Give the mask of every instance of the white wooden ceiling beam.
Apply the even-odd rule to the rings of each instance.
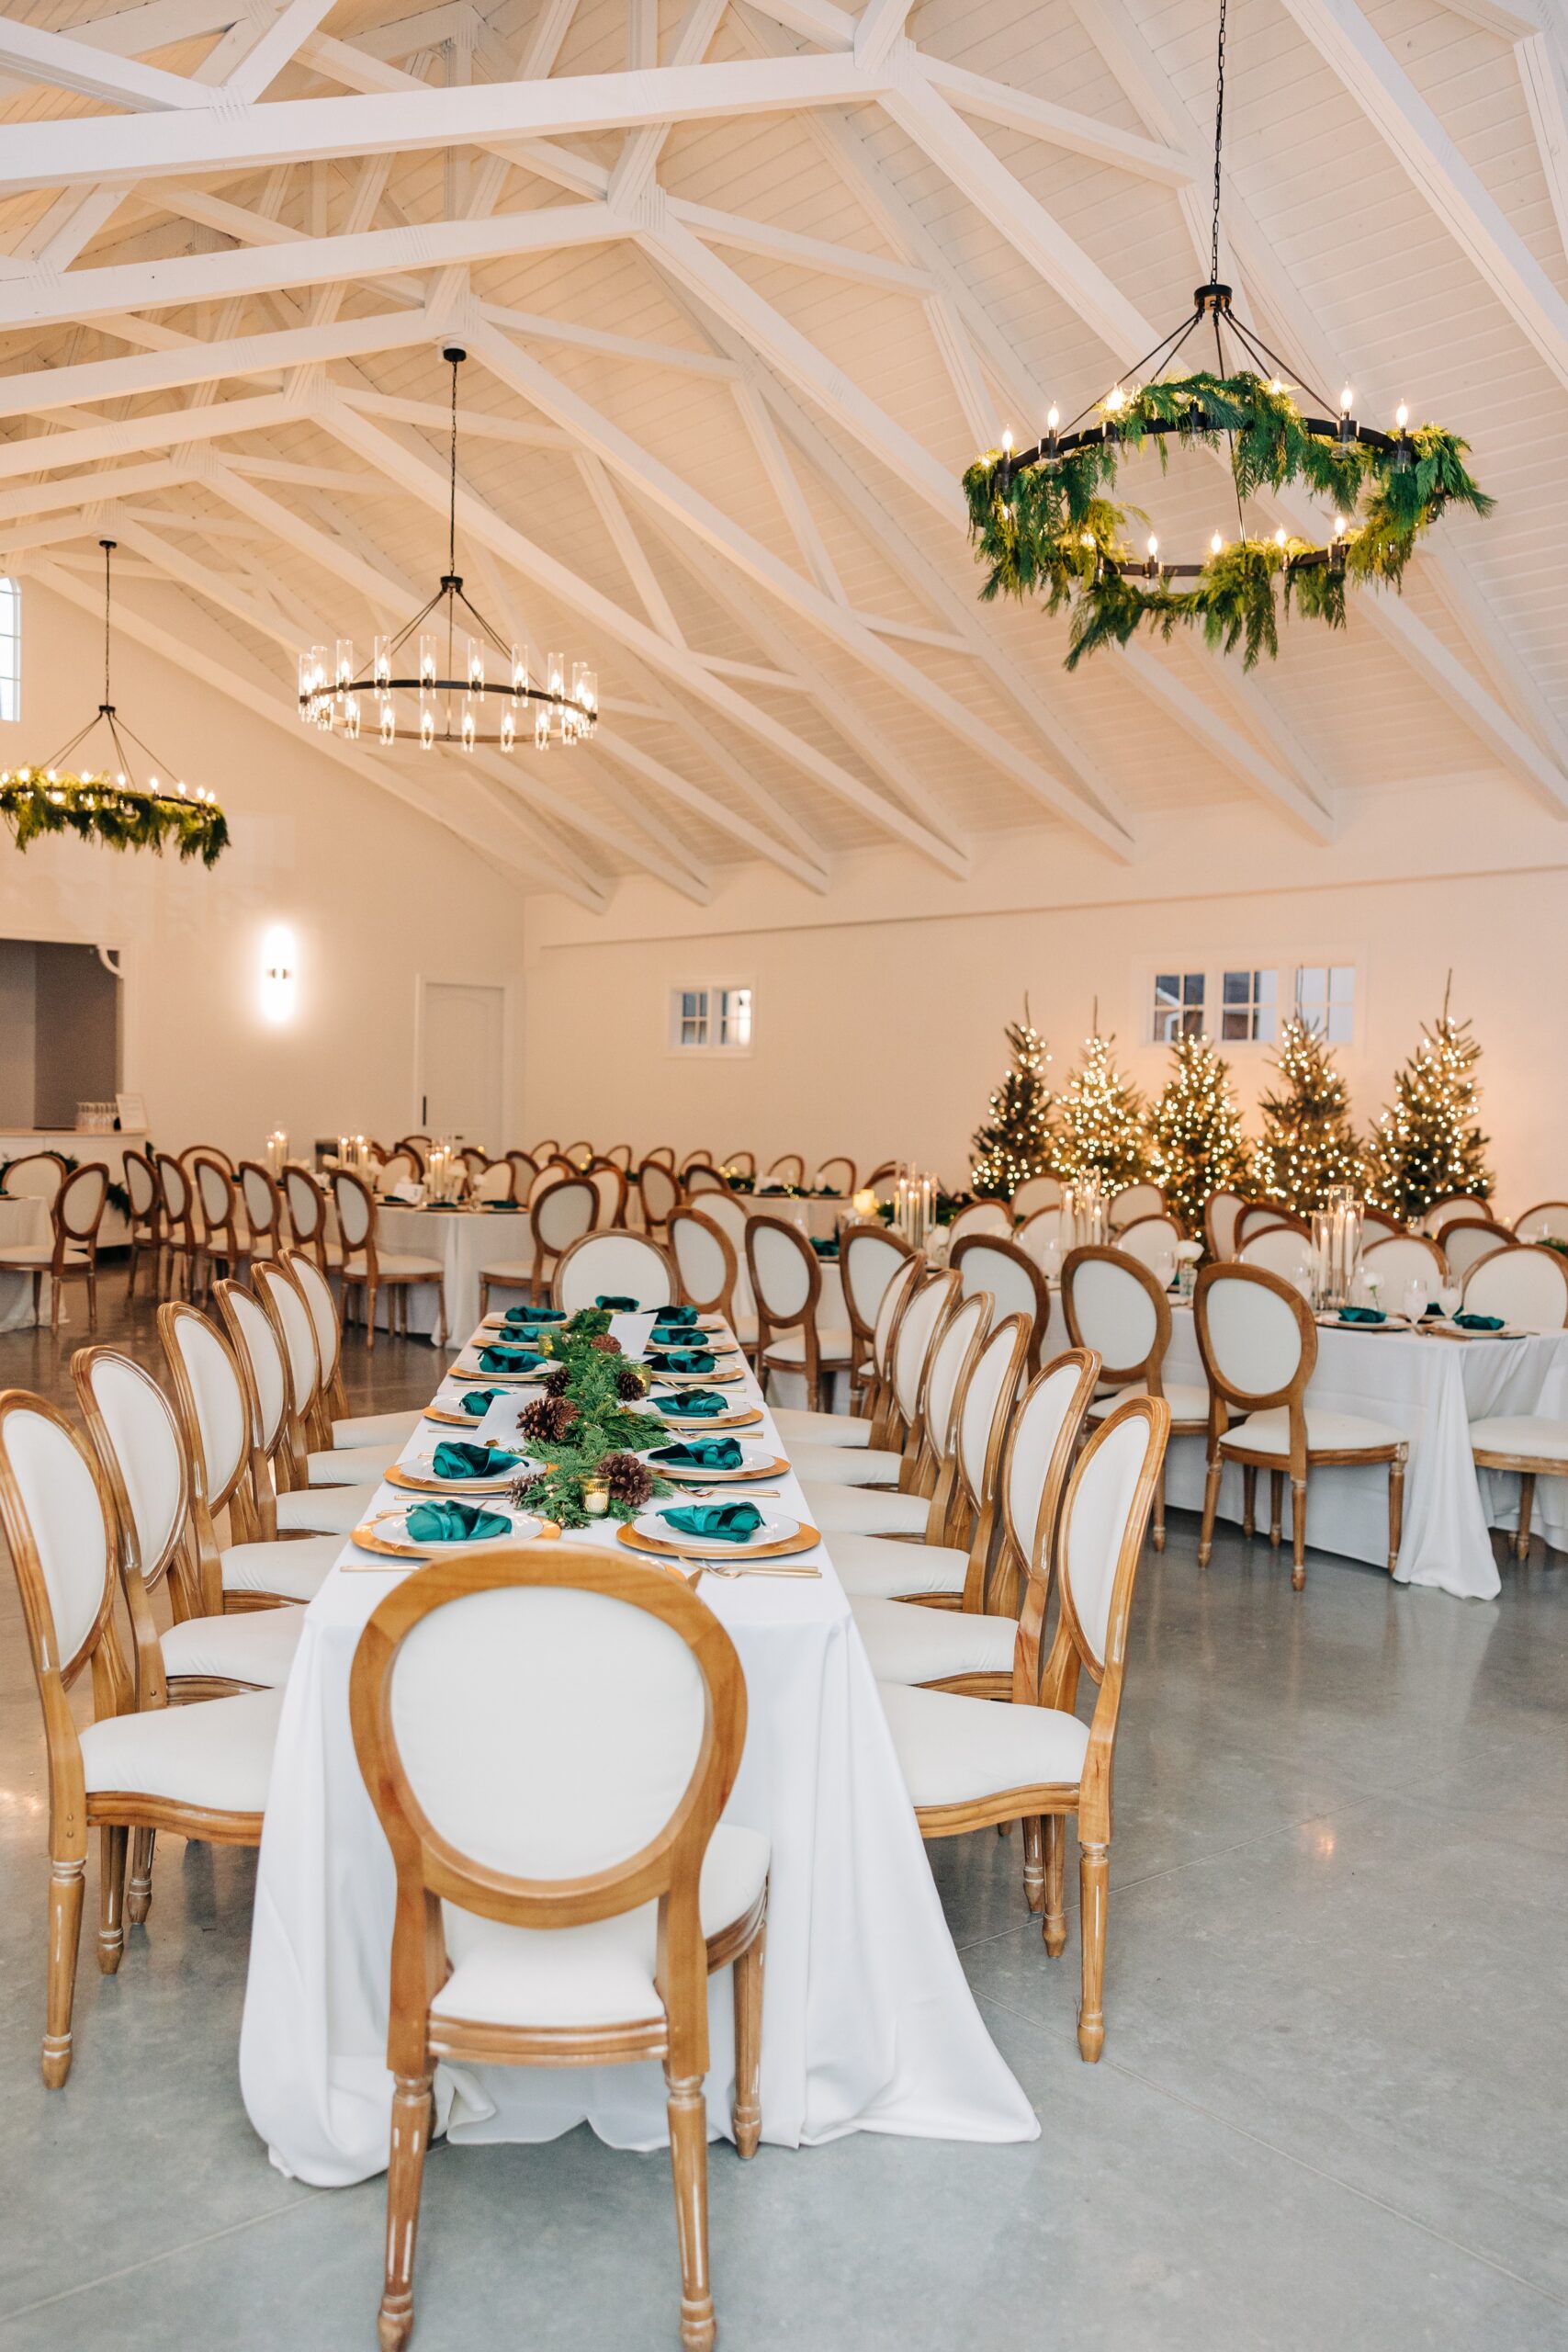
[[[257,100],[292,60],[305,40],[315,32],[335,4],[335,0],[285,0],[285,5],[251,50],[226,80],[226,98],[246,104]]]
[[[660,191],[663,216],[690,229],[705,242],[794,265],[803,269],[924,298],[935,289],[930,273],[903,262],[812,237],[797,232]]]
[[[589,350],[650,367],[733,381],[737,372],[731,364],[709,353],[695,351],[513,308],[482,300],[476,306],[479,317],[526,341],[535,341]]]
[[[818,589],[836,603],[848,608],[849,600],[803,489],[791,466],[772,415],[753,388],[743,381],[736,381],[735,397],[752,445],[807,571]]]
[[[618,729],[606,726],[602,718],[593,737],[595,748],[616,761],[706,823],[716,828],[767,862],[780,866],[819,895],[827,889],[828,875],[781,845],[746,817],[725,807]]]
[[[140,466],[111,468],[58,481],[30,483],[16,491],[0,492],[0,526],[27,514],[55,513],[73,507],[88,506],[103,499],[143,493],[177,484],[186,479],[186,469],[165,458]]]
[[[628,134],[609,176],[608,198],[614,207],[636,204],[653,185],[658,162],[672,125],[667,122],[644,126]],[[687,0],[666,62],[674,67],[701,63],[723,17],[728,0]],[[658,63],[658,0],[630,0],[628,65],[634,73]]]
[[[1163,707],[1189,735],[1295,822],[1309,838],[1323,843],[1334,839],[1334,817],[1290,775],[1231,727],[1215,709],[1211,696],[1195,692],[1145,646],[1134,641],[1122,650],[1122,662],[1149,698]]]
[[[1153,184],[1179,188],[1194,179],[1194,160],[1185,153],[1136,133],[1128,132],[922,52],[918,57],[919,71],[932,88],[964,114],[1032,137],[1097,162],[1117,167]]]
[[[76,432],[36,435],[0,443],[0,481],[77,464],[93,464],[132,453],[248,432],[298,420],[299,413],[284,393],[239,399],[199,411],[186,407],[107,424],[86,425]]]
[[[578,449],[575,462],[635,591],[654,628],[672,645],[684,646],[687,641],[631,521],[601,459],[589,449]]]
[[[0,377],[0,417],[42,413],[82,403],[103,401],[234,378],[279,377],[285,368],[383,351],[438,345],[443,338],[420,312],[400,311],[378,317],[205,342],[192,340],[168,351],[25,370]]]
[[[106,55],[72,38],[21,22],[14,17],[0,17],[0,71],[107,104],[141,111],[209,109],[213,94],[188,79],[142,64],[132,57]]]
[[[1353,0],[1282,0],[1285,8],[1379,134],[1442,225],[1558,379],[1568,386],[1568,300],[1559,291],[1397,61]]]
[[[901,42],[913,0],[867,0],[854,28],[853,52],[857,62],[870,71],[885,66]]]
[[[1517,41],[1516,60],[1564,254],[1568,255],[1568,73],[1548,33],[1540,29]]]

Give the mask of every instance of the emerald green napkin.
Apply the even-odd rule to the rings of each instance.
[[[719,1391],[694,1389],[679,1395],[651,1399],[655,1409],[663,1414],[681,1417],[706,1417],[720,1414],[728,1408],[728,1401]]]
[[[650,1348],[711,1348],[713,1343],[706,1334],[689,1328],[659,1324],[650,1332],[647,1344]]]
[[[526,1371],[544,1363],[546,1359],[536,1351],[525,1347],[510,1345],[495,1345],[481,1348],[479,1359],[479,1369],[486,1374],[513,1373]]]
[[[677,1349],[664,1352],[646,1354],[643,1360],[645,1369],[658,1373],[710,1374],[716,1369],[716,1358],[709,1352],[694,1349]]]
[[[595,1301],[596,1307],[602,1310],[630,1313],[639,1311],[640,1303],[636,1297],[621,1295],[599,1295]]]
[[[825,1260],[837,1260],[840,1255],[840,1246],[836,1238],[811,1237],[811,1246],[818,1258]]]
[[[482,1418],[491,1403],[508,1392],[500,1388],[468,1389],[459,1401],[461,1410],[467,1415],[476,1419]]]
[[[416,1504],[407,1511],[405,1524],[409,1539],[415,1544],[449,1543],[487,1539],[508,1533],[513,1523],[508,1516],[461,1500],[443,1498]]]
[[[731,1437],[708,1437],[682,1442],[673,1442],[653,1449],[649,1458],[659,1464],[680,1468],[697,1468],[706,1471],[727,1471],[742,1468],[744,1462],[742,1447]]]
[[[1460,1312],[1451,1318],[1458,1327],[1471,1330],[1483,1332],[1502,1330],[1505,1327],[1505,1319],[1500,1317],[1493,1317],[1472,1312]]]
[[[694,1327],[698,1320],[698,1309],[694,1306],[668,1306],[657,1310],[657,1319],[662,1325],[683,1328]]]
[[[452,1479],[497,1476],[518,1466],[525,1457],[506,1451],[457,1441],[438,1442],[433,1457],[434,1474],[439,1477]]]
[[[565,1320],[564,1310],[547,1306],[514,1306],[505,1310],[504,1320],[508,1325],[525,1324],[551,1324]]]
[[[1380,1309],[1353,1306],[1344,1306],[1338,1312],[1339,1322],[1362,1325],[1381,1325],[1387,1320],[1386,1313]]]
[[[744,1501],[729,1504],[708,1504],[662,1512],[664,1524],[681,1533],[706,1542],[716,1541],[728,1544],[744,1544],[762,1524],[762,1514],[751,1504]]]

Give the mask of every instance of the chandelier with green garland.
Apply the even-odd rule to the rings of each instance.
[[[1403,402],[1388,433],[1358,419],[1352,387],[1345,385],[1337,409],[1234,313],[1232,288],[1219,281],[1226,0],[1220,0],[1211,271],[1186,316],[1111,390],[1063,427],[1054,406],[1039,446],[1015,453],[1010,433],[963,478],[977,559],[989,568],[982,597],[1041,595],[1048,612],[1071,614],[1067,670],[1104,643],[1125,645],[1146,625],[1168,640],[1176,628],[1201,625],[1210,648],[1243,649],[1245,668],[1278,652],[1279,608],[1342,628],[1348,584],[1361,582],[1398,587],[1416,543],[1452,501],[1484,515],[1494,505],[1465,468],[1468,443],[1434,422],[1412,425]],[[1237,516],[1235,537],[1216,530],[1202,561],[1167,561],[1151,533],[1140,556],[1130,542],[1128,512],[1111,496],[1123,456],[1156,447],[1164,469],[1171,437],[1181,447],[1226,445]],[[1323,541],[1248,527],[1247,505],[1258,492],[1301,484],[1335,508],[1332,531]],[[1179,377],[1168,372],[1190,340],[1212,325],[1215,363]]]
[[[175,848],[182,861],[197,857],[210,869],[230,842],[226,820],[210,789],[160,783],[158,774],[150,772],[144,786],[137,782],[126,739],[155,767],[162,764],[116,709],[111,691],[111,560],[116,541],[101,539],[105,559],[104,698],[92,718],[47,762],[0,770],[0,813],[21,851],[41,835],[69,833],[119,850]],[[79,749],[100,725],[107,729],[115,757],[100,770],[78,762]]]

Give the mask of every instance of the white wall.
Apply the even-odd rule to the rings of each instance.
[[[215,869],[63,840],[37,842],[23,855],[0,829],[0,938],[93,941],[125,950],[124,1088],[144,1093],[156,1136],[177,1147],[199,1139],[254,1155],[274,1125],[287,1128],[296,1148],[346,1129],[388,1136],[415,1125],[415,1009],[419,975],[506,984],[518,1038],[523,902],[518,881],[496,872],[453,836],[313,752],[308,735],[276,729],[123,639],[116,650],[115,696],[127,719],[192,784],[209,783],[220,795],[234,841]],[[23,721],[0,727],[0,765],[47,758],[98,702],[101,639],[94,623],[34,582],[24,589]],[[294,1017],[276,1026],[263,1017],[261,977],[265,939],[274,925],[287,925],[295,941]],[[508,1067],[513,1113],[519,1100],[515,1064]]]
[[[1148,825],[1136,865],[1123,866],[1055,832],[981,839],[971,881],[952,883],[897,849],[847,859],[826,899],[758,867],[736,874],[709,910],[691,909],[649,884],[624,887],[608,919],[594,921],[556,898],[530,901],[530,996],[525,1123],[533,1133],[775,1152],[914,1158],[958,1181],[966,1176],[968,1139],[1007,1064],[1002,1029],[1028,991],[1060,1086],[1077,1056],[1095,997],[1139,1084],[1158,1087],[1168,1056],[1149,1043],[1148,979],[1157,968],[1355,964],[1359,977],[1356,1039],[1339,1057],[1361,1124],[1386,1100],[1393,1071],[1439,1010],[1450,964],[1456,1013],[1472,1015],[1483,1049],[1484,1114],[1506,1204],[1568,1194],[1568,1106],[1561,1081],[1562,1007],[1568,1002],[1568,831],[1505,778],[1477,777],[1350,805],[1333,845],[1308,843],[1263,808],[1213,808]],[[744,1060],[695,1059],[667,1048],[668,989],[705,979],[750,984],[756,991],[754,1051]],[[1228,1047],[1245,1105],[1271,1082],[1267,1046]]]

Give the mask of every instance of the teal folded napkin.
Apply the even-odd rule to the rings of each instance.
[[[536,1351],[522,1346],[494,1345],[481,1348],[479,1358],[479,1369],[488,1374],[524,1372],[542,1363],[547,1360]]]
[[[547,1306],[509,1306],[505,1311],[504,1319],[508,1325],[523,1324],[540,1325],[556,1323],[565,1319],[564,1310]]]
[[[705,1418],[720,1414],[728,1409],[729,1400],[719,1391],[694,1389],[682,1395],[651,1399],[656,1410],[669,1416]]]
[[[711,1374],[716,1368],[716,1358],[708,1351],[691,1349],[676,1349],[666,1352],[647,1354],[643,1360],[645,1368],[653,1372],[690,1374]]]
[[[468,1389],[459,1401],[461,1410],[468,1416],[476,1419],[482,1418],[491,1403],[508,1392],[499,1388]]]
[[[668,1306],[657,1310],[657,1319],[660,1325],[688,1329],[695,1326],[698,1321],[698,1310],[694,1305]]]
[[[1338,1320],[1343,1323],[1364,1325],[1381,1325],[1387,1320],[1386,1313],[1380,1309],[1353,1306],[1345,1306],[1338,1311]]]
[[[662,1512],[663,1523],[680,1533],[708,1542],[716,1541],[727,1544],[744,1544],[762,1524],[762,1514],[751,1504],[744,1501],[731,1504],[708,1504]]]
[[[840,1254],[840,1247],[837,1238],[811,1237],[811,1246],[818,1258],[827,1260],[837,1260]]]
[[[684,1326],[665,1326],[660,1322],[649,1333],[647,1346],[653,1348],[711,1348],[713,1343],[706,1334]]]
[[[505,1451],[457,1441],[438,1442],[433,1457],[434,1473],[439,1477],[452,1479],[497,1476],[520,1465],[524,1456]]]
[[[1469,1312],[1460,1312],[1451,1318],[1458,1327],[1473,1331],[1496,1331],[1505,1329],[1505,1318]]]
[[[649,1458],[655,1463],[675,1468],[696,1468],[707,1471],[727,1471],[742,1468],[744,1462],[742,1447],[731,1437],[707,1437],[682,1442],[673,1442],[653,1449]]]
[[[405,1524],[409,1539],[416,1544],[481,1540],[506,1534],[513,1524],[507,1516],[461,1500],[443,1498],[416,1504],[407,1511]]]
[[[595,1305],[597,1308],[614,1313],[618,1312],[633,1313],[639,1310],[640,1302],[634,1296],[620,1295],[600,1295],[596,1297]]]

